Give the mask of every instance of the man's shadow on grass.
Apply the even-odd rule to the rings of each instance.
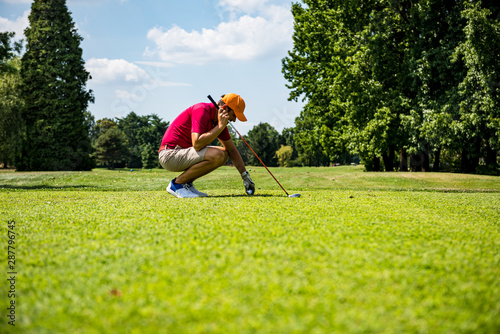
[[[206,198],[235,198],[244,197],[248,198],[257,197],[282,197],[282,196],[266,194],[257,194],[253,195],[239,194],[229,194],[227,195],[213,195],[215,196],[210,195],[207,197],[203,197]]]

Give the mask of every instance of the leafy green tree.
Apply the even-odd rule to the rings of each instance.
[[[169,122],[165,122],[156,114],[141,116],[137,115],[135,112],[131,112],[126,116],[122,118],[117,118],[118,128],[126,134],[129,145],[130,152],[129,156],[128,167],[139,168],[143,167],[143,149],[148,143],[151,147],[155,147],[158,149],[164,134],[169,125]]]
[[[294,136],[294,142],[298,155],[298,162],[303,165],[310,166],[321,166],[328,165],[330,161],[330,152],[333,157],[340,150],[339,148],[330,150],[330,148],[323,145],[322,139],[335,139],[330,136],[330,130],[319,119],[321,116],[320,107],[314,106],[314,103],[308,103],[305,107],[300,116],[296,120],[296,126]],[[328,134],[324,132],[328,130]]]
[[[233,129],[230,125],[228,129],[229,132],[232,140],[240,154],[245,164],[248,165],[253,155],[249,148],[247,146],[239,136]],[[221,145],[219,141],[217,140],[211,145]],[[232,162],[229,158],[228,163],[232,165]],[[244,135],[245,139],[247,138]]]
[[[20,115],[20,111],[23,105],[18,93],[18,89],[20,81],[19,73],[13,72],[11,68],[18,69],[21,61],[17,58],[5,63],[10,69],[0,73],[0,162],[3,162],[5,168],[14,162],[19,153],[22,136],[22,121]]]
[[[255,152],[267,166],[277,166],[277,159],[275,154],[279,147],[279,134],[277,130],[268,123],[260,123],[251,129],[246,136],[246,140]],[[252,154],[249,158],[249,164],[256,166],[261,164],[256,157]]]
[[[16,34],[13,32],[0,32],[0,73],[10,73],[17,74],[19,71],[19,65],[16,63],[12,63],[9,61],[21,54],[22,46],[22,41],[12,43],[12,39]]]
[[[369,13],[359,8],[359,1],[311,1],[305,0],[304,5],[297,3],[292,6],[292,13],[295,19],[294,46],[288,57],[283,60],[283,72],[291,90],[290,99],[295,100],[302,96],[307,102],[305,108],[297,119],[295,140],[299,157],[303,164],[316,166],[328,164],[345,151],[346,145],[350,140],[341,136],[345,133],[353,134],[343,129],[348,125],[344,119],[346,112],[351,110],[363,120],[368,116],[363,114],[372,110],[373,101],[378,95],[378,91],[367,94],[353,95],[352,91],[363,92],[362,80],[366,75],[363,65],[364,51],[356,42],[362,37],[363,23],[369,22]],[[362,108],[354,109],[362,99]],[[364,4],[370,9],[372,1]],[[355,145],[351,150],[359,149]]]
[[[127,160],[129,154],[127,138],[114,121],[107,119],[96,121],[95,132],[97,137],[94,143],[94,150],[93,157],[99,162],[107,164],[108,169],[114,169],[116,164]]]
[[[117,123],[112,119],[107,118],[103,118],[103,119],[97,121],[94,126],[92,133],[92,134],[95,138],[96,139],[103,133],[111,128],[116,127],[117,127]]]
[[[22,135],[22,121],[20,115],[20,110],[22,107],[23,103],[19,96],[19,88],[20,78],[19,74],[20,62],[19,57],[22,47],[22,43],[18,42],[12,43],[12,38],[16,35],[12,32],[1,32],[0,35],[0,162],[3,162],[5,168],[15,160],[19,152]]]
[[[294,160],[298,158],[298,154],[296,149],[295,140],[294,138],[296,129],[294,128],[284,128],[281,134],[279,144],[285,146],[289,146],[291,147],[293,152],[292,155],[291,160]]]
[[[149,143],[148,143],[144,145],[143,144],[141,152],[142,164],[142,168],[148,169],[153,168],[158,166],[158,149],[155,149],[156,146],[153,147],[153,145]]]
[[[21,96],[25,103],[22,113],[22,118],[26,127],[26,135],[22,144],[21,157],[15,166],[20,170],[88,170],[94,166],[90,156],[91,151],[88,104],[94,101],[92,91],[86,91],[86,84],[90,74],[85,69],[80,46],[82,39],[78,34],[67,7],[65,0],[34,0],[29,18],[30,26],[24,31],[27,39],[26,51],[22,58],[21,73]]]
[[[400,151],[404,155],[409,154],[410,169],[415,170],[429,170],[429,160],[433,155],[435,172],[440,170],[440,158],[442,150],[457,149],[459,142],[453,129],[453,120],[456,116],[459,108],[458,93],[458,85],[464,74],[464,65],[462,61],[451,61],[454,52],[457,47],[464,37],[463,29],[464,23],[460,13],[463,8],[463,1],[450,1],[434,0],[432,1],[420,1],[418,5],[413,8],[408,17],[410,31],[414,34],[408,34],[408,49],[405,53],[408,59],[408,72],[415,95],[406,95],[410,111],[401,116],[404,132],[407,139]]]
[[[345,149],[352,153],[358,153],[368,166],[377,170],[382,157],[385,170],[394,170],[398,153],[400,158],[400,170],[407,170],[408,163],[413,170],[430,170],[430,157],[434,158],[434,169],[439,170],[441,150],[462,152],[463,171],[470,172],[475,170],[482,155],[488,165],[496,161],[498,121],[499,11],[499,4],[489,0],[478,2],[443,0],[409,1],[381,0],[304,0],[291,6],[295,21],[294,47],[283,61],[283,72],[291,90],[290,99],[296,100],[301,96],[307,103],[297,121],[295,139],[299,156],[306,160],[317,160],[322,155],[333,161]]]
[[[462,139],[462,172],[476,172],[479,166],[480,157],[484,157],[486,168],[495,173],[498,166],[497,161],[497,152],[500,148],[500,19],[499,15],[500,9],[498,2],[488,1],[482,2],[465,2],[465,8],[462,13],[462,17],[465,21],[465,38],[460,44],[455,55],[457,59],[463,59],[467,69],[467,73],[460,84],[459,89],[460,98],[459,120],[455,122],[458,138]]]
[[[293,149],[291,146],[287,146],[281,145],[280,149],[276,152],[276,156],[278,160],[278,165],[281,167],[288,167],[292,158],[293,153]]]

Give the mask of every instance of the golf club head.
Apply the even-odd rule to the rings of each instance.
[[[301,196],[301,194],[297,194],[299,193],[295,194],[289,195],[290,198],[296,198]]]

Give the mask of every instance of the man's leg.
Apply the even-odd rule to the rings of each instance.
[[[175,183],[179,184],[190,183],[194,182],[197,179],[213,171],[226,163],[228,159],[228,154],[226,150],[222,147],[208,147],[204,160],[192,166],[185,171],[180,176],[176,178]]]

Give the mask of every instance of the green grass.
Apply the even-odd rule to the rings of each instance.
[[[163,171],[108,171],[45,173],[0,173],[0,216],[3,222],[3,250],[7,245],[7,220],[16,220],[17,319],[14,331],[2,315],[0,332],[49,333],[500,333],[500,179],[496,177],[451,174],[397,173],[364,173],[361,167],[271,169],[289,193],[301,192],[302,198],[288,198],[263,168],[252,168],[258,191],[256,197],[243,196],[243,183],[234,169],[225,167],[196,182],[197,187],[212,197],[182,201],[167,194],[165,188],[174,174]],[[8,306],[7,283],[1,283],[0,305]]]

